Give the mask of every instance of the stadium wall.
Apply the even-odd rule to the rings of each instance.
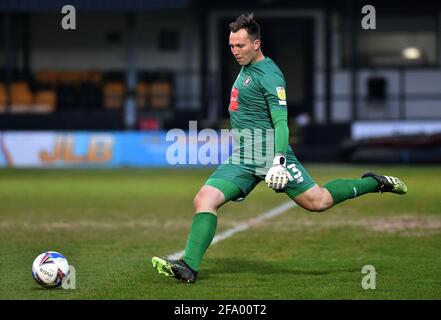
[[[60,13],[39,13],[30,16],[31,44],[30,51],[33,71],[44,69],[67,70],[86,70],[91,69],[106,70],[125,69],[127,65],[128,16],[120,13],[95,13],[85,12],[78,15],[77,27],[76,31],[68,32],[60,27]],[[199,44],[197,28],[191,14],[178,13],[138,13],[131,16],[135,21],[135,38],[136,60],[138,68],[152,71],[166,69],[180,70],[197,68],[199,59]],[[159,45],[160,31],[178,31],[178,48],[171,50],[160,50]]]
[[[134,19],[134,55],[136,70],[141,71],[170,73],[174,75],[174,94],[182,98],[176,100],[176,109],[181,110],[197,110],[201,107],[196,98],[201,94],[199,72],[201,68],[200,62],[200,41],[197,20],[192,12],[145,12],[128,14],[109,12],[85,12],[78,14],[77,29],[73,31],[63,30],[60,25],[60,13],[36,13],[30,16],[30,55],[31,67],[33,72],[45,70],[70,71],[78,71],[97,70],[103,72],[110,72],[117,71],[126,72],[128,55],[127,45],[129,37],[128,19]],[[167,42],[170,33],[176,37],[173,43]],[[167,43],[163,43],[165,37]]]
[[[159,131],[141,132],[47,132],[0,132],[0,167],[29,168],[85,168],[89,167],[100,168],[131,167],[159,167],[215,165],[225,160],[231,153],[231,139],[216,139],[222,136],[213,130],[210,139],[200,139],[198,132],[186,132],[180,129],[174,132]]]

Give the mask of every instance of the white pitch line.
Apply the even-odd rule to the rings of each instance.
[[[292,208],[296,207],[296,204],[292,201],[288,201],[272,209],[261,214],[242,223],[237,226],[227,230],[216,236],[214,238],[211,245],[215,244],[230,237],[239,232],[244,231],[257,224],[281,214]],[[176,252],[166,257],[168,259],[174,260],[182,258],[185,253],[185,250],[181,250],[183,251]]]

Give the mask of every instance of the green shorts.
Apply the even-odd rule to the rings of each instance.
[[[232,164],[227,160],[223,163],[210,175],[205,184],[215,187],[224,193],[226,200],[235,200],[246,197],[256,186],[260,182],[265,180],[266,169],[254,165],[242,164]],[[282,192],[286,193],[291,198],[298,196],[315,185],[313,179],[291,151],[287,153],[287,169],[290,176],[286,187]],[[231,183],[223,184],[221,180],[225,180]],[[233,184],[238,188],[234,188]]]

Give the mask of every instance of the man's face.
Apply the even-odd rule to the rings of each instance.
[[[237,61],[240,65],[245,66],[253,62],[257,56],[260,49],[260,40],[257,39],[253,41],[251,41],[246,30],[245,29],[241,29],[236,32],[230,32],[229,42],[230,48],[233,55]]]

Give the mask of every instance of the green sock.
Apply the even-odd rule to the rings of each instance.
[[[210,212],[200,212],[194,215],[190,233],[187,242],[185,250],[185,254],[183,258],[184,262],[188,264],[194,271],[199,271],[199,266],[206,251],[213,239],[216,232],[217,222],[217,216]]]
[[[367,193],[374,192],[376,188],[378,183],[375,179],[371,177],[359,179],[336,179],[329,182],[322,187],[326,188],[329,191],[333,199],[334,205],[348,199],[357,197]]]

